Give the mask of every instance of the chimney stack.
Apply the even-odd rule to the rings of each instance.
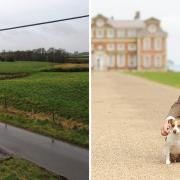
[[[135,20],[139,20],[140,18],[140,11],[137,11],[135,14],[134,18]]]

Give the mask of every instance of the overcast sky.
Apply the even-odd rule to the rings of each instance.
[[[91,6],[92,11],[92,15],[94,16],[99,13],[101,13],[109,17],[114,16],[115,19],[132,19],[134,16],[135,11],[139,10],[140,12],[141,10],[141,18],[144,19],[151,17],[155,17],[161,20],[164,30],[168,32],[168,59],[172,59],[176,64],[180,65],[180,15],[179,0],[172,0],[174,1],[166,0],[110,0],[92,0]]]
[[[9,31],[0,32],[0,51],[3,49],[9,50],[24,49],[30,49],[42,47],[48,48],[49,47],[63,48],[71,52],[76,51],[88,51],[88,36],[89,32],[88,31],[89,26],[88,18],[84,18],[86,19],[82,19],[64,22],[60,22],[55,24],[51,24],[47,25]],[[78,1],[70,0],[1,0],[0,11],[0,28],[4,28],[8,27],[21,25],[39,22],[71,17],[89,14],[88,0],[76,0]]]

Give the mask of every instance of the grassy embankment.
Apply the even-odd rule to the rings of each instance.
[[[0,161],[0,179],[3,180],[26,180],[46,180],[44,179],[52,180],[56,180],[63,179],[53,173],[46,170],[37,166],[32,163],[22,159],[15,157],[11,157],[8,159]]]
[[[179,89],[180,85],[180,73],[176,72],[127,72],[128,74],[137,76],[148,79],[154,81],[164,84],[176,87],[178,87]]]
[[[29,76],[25,77],[5,80],[0,80],[0,121],[46,135],[72,143],[85,147],[88,147],[88,90],[88,72],[42,72],[42,71],[59,67],[63,68],[63,66],[66,68],[71,65],[61,65],[43,62],[0,62],[0,73],[29,73]],[[6,104],[8,108],[4,108],[5,104]]]

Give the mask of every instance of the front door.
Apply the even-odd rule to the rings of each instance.
[[[96,69],[102,71],[100,70],[105,70],[106,69],[104,56],[102,55],[97,55],[96,58]]]

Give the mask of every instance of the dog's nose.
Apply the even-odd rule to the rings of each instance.
[[[173,133],[176,134],[176,130],[173,130]]]

